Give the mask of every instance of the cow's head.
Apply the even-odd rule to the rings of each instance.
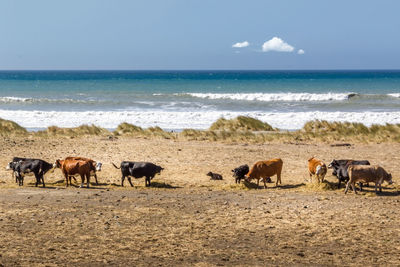
[[[244,174],[244,177],[245,181],[250,182],[251,182],[252,178],[249,174],[248,172],[245,176]]]
[[[101,171],[102,165],[102,163],[101,162],[97,162],[95,166],[96,171]]]
[[[392,174],[390,173],[389,172],[386,176],[385,180],[390,184],[394,183],[393,182],[392,178]]]
[[[164,168],[160,166],[157,166],[156,170],[156,174],[160,174],[163,169],[164,171]]]
[[[6,167],[6,170],[10,170],[13,169],[14,163],[15,162],[9,162]]]
[[[333,160],[332,161],[328,166],[328,168],[332,168],[338,165],[337,161],[335,159]]]
[[[53,165],[53,168],[61,168],[62,164],[62,160],[57,159]]]

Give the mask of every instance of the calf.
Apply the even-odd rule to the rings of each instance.
[[[332,168],[333,170],[332,175],[336,176],[338,180],[338,188],[342,187],[341,186],[341,182],[347,182],[349,179],[348,171],[347,170],[349,165],[370,165],[370,162],[367,160],[336,160],[334,159],[328,166],[328,168]],[[362,188],[362,184],[360,184],[361,190]]]
[[[44,175],[51,169],[53,168],[53,165],[43,160],[37,159],[26,159],[13,164],[12,163],[14,172],[20,186],[24,185],[23,184],[24,176],[33,174],[35,176],[36,180],[35,187],[36,185],[37,187],[41,180],[44,188],[45,186],[44,179]]]
[[[206,174],[208,175],[206,176],[210,176],[211,177],[210,180],[223,180],[223,179],[222,175],[215,173],[210,172]]]
[[[255,163],[245,177],[246,181],[250,182],[253,178],[257,180],[257,186],[259,186],[259,179],[263,179],[264,184],[264,188],[266,188],[266,180],[270,177],[276,174],[277,176],[276,186],[278,186],[278,181],[281,185],[281,174],[282,170],[283,162],[280,158],[264,161],[259,161]]]
[[[119,168],[113,162],[112,164],[115,168],[120,169],[121,169],[122,178],[121,179],[121,186],[124,186],[124,181],[126,176],[127,177],[130,184],[133,187],[130,176],[131,177],[138,178],[145,177],[145,187],[150,186],[151,180],[152,179],[153,179],[156,174],[160,174],[162,170],[165,170],[162,167],[149,162],[140,162],[122,161]]]
[[[246,165],[242,165],[232,170],[233,174],[233,176],[235,179],[235,183],[240,183],[241,179],[244,179],[246,174],[249,172],[249,167],[246,163]]]
[[[78,160],[70,158],[68,158],[64,160],[56,160],[55,165],[56,167],[60,168],[62,172],[64,175],[66,182],[66,187],[68,187],[69,186],[68,181],[69,180],[71,176],[79,175],[81,178],[81,186],[82,188],[85,181],[85,176],[86,178],[86,183],[88,188],[89,188],[90,180],[90,173],[93,169],[93,164],[87,161],[82,160]]]
[[[327,172],[327,168],[325,163],[318,159],[314,157],[308,159],[308,168],[311,182],[312,180],[312,176],[314,175],[317,177],[318,181],[318,183],[323,182],[325,176]]]
[[[357,182],[375,182],[375,193],[377,193],[377,188],[379,184],[379,191],[382,192],[382,185],[383,181],[387,181],[390,185],[393,183],[391,174],[386,172],[382,167],[375,165],[376,166],[364,165],[350,165],[348,168],[349,180],[345,190],[345,194],[346,194],[350,185],[351,185],[355,193],[357,194],[355,184]]]

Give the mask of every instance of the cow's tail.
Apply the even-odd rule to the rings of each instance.
[[[113,163],[111,161],[111,163],[115,168],[120,169],[120,167],[118,167]]]

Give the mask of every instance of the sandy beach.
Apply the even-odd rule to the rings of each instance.
[[[368,159],[372,164],[379,164],[392,173],[394,182],[399,180],[399,144],[392,143],[374,144],[353,144],[349,147],[332,147],[328,144],[317,143],[287,144],[260,144],[205,142],[123,137],[111,139],[96,136],[75,138],[61,137],[42,138],[41,137],[1,137],[0,180],[0,226],[0,263],[6,266],[13,265],[117,265],[133,264],[138,266],[159,265],[181,266],[284,265],[291,264],[310,265],[396,265],[400,256],[399,221],[398,205],[400,201],[399,186],[384,184],[383,194],[375,195],[371,186],[357,196],[352,192],[345,195],[343,190],[314,185],[308,182],[307,159],[314,155],[328,163],[334,158]],[[103,169],[98,175],[100,185],[92,184],[91,189],[72,187],[66,188],[59,168],[45,176],[46,188],[35,188],[33,177],[26,177],[24,186],[19,188],[5,167],[13,156],[40,158],[52,163],[56,160],[68,156],[84,156],[103,162]],[[230,171],[237,166],[280,156],[283,161],[282,186],[276,188],[273,182],[266,189],[236,185]],[[153,180],[153,187],[144,188],[144,178],[133,180],[135,187],[120,187],[120,171],[114,168],[111,163],[119,164],[122,160],[151,161],[166,169]],[[206,174],[210,170],[224,176],[223,181],[210,181]],[[327,177],[330,187],[337,181],[329,171]]]

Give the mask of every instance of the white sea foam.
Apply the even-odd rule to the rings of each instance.
[[[33,98],[13,97],[8,96],[4,97],[0,97],[0,103],[29,103],[33,104],[48,103],[72,103],[70,104],[77,103],[92,103],[96,101],[92,100],[82,100],[65,98],[59,99],[39,98]]]
[[[400,93],[392,93],[387,95],[389,95],[389,96],[397,98],[400,98]]]
[[[222,117],[229,119],[242,115],[254,117],[270,124],[274,127],[291,130],[299,129],[308,121],[317,119],[321,120],[359,122],[369,125],[373,124],[400,123],[400,112],[322,112],[318,111],[308,112],[289,112],[285,113],[263,112],[240,112],[218,111],[191,112],[163,111],[89,111],[75,112],[47,111],[0,110],[0,117],[4,119],[12,120],[27,128],[44,128],[53,125],[64,127],[75,127],[84,124],[94,124],[106,128],[112,129],[117,127],[121,122],[128,122],[143,127],[158,126],[164,129],[182,129],[186,128],[203,129],[207,129],[213,122]]]
[[[34,100],[31,98],[13,97],[10,97],[6,96],[8,97],[0,97],[0,102],[4,103],[19,102],[28,102]]]
[[[292,93],[186,93],[193,97],[209,99],[229,99],[233,100],[254,101],[262,101],[266,102],[281,101],[289,102],[304,101],[341,101],[346,100],[355,95],[354,93]]]

